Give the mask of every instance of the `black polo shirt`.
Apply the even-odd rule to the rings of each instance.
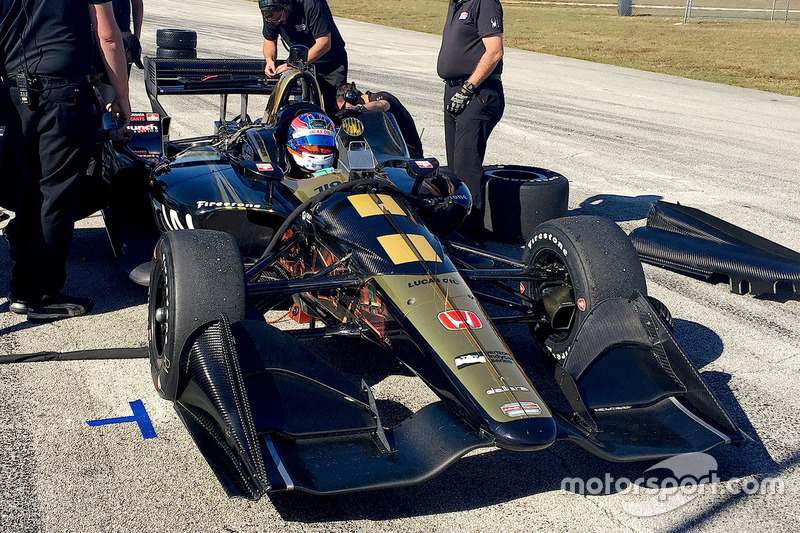
[[[330,33],[331,37],[331,49],[314,62],[317,72],[321,74],[327,74],[346,63],[345,44],[335,24],[329,6],[325,0],[293,0],[291,12],[286,22],[280,25],[264,20],[262,33],[265,39],[276,41],[279,35],[288,46],[301,45],[311,48],[315,43],[315,39]]]
[[[482,38],[503,33],[503,11],[499,0],[468,0],[460,1],[450,0],[446,22],[442,36],[442,43],[438,57],[437,70],[439,76],[444,79],[463,79],[471,75],[485,51]],[[491,73],[499,75],[502,71],[502,59]]]
[[[94,54],[93,40],[88,8],[92,4],[106,3],[111,0],[0,0],[0,61],[10,77],[22,69],[24,60],[29,73],[59,77],[74,77],[89,74]]]
[[[409,150],[411,158],[419,158],[423,157],[421,142],[416,127],[414,120],[408,111],[395,96],[387,92],[371,92],[367,91],[368,101],[387,101],[390,106],[388,112],[394,116],[401,133]]]

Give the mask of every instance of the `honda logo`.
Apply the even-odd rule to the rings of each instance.
[[[468,311],[451,310],[439,313],[438,318],[442,325],[449,330],[474,329],[478,329],[482,328],[482,324],[477,315],[472,312]]]

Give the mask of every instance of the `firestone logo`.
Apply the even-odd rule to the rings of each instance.
[[[595,477],[586,480],[579,478],[563,478],[561,485],[561,491],[587,495],[599,495],[620,494],[624,496],[622,507],[628,514],[639,517],[654,516],[670,512],[686,504],[705,493],[718,494],[772,495],[785,493],[785,485],[783,479],[766,477],[759,479],[754,476],[742,478],[734,478],[724,481],[718,476],[716,459],[709,454],[697,452],[678,455],[659,462],[646,470],[643,475],[634,480],[623,477],[615,478],[607,472],[603,478]]]

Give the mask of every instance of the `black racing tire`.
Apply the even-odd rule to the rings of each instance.
[[[172,49],[159,47],[156,51],[156,57],[159,58],[184,59],[197,59],[197,54],[196,50],[192,49]]]
[[[620,227],[609,219],[593,216],[575,216],[556,219],[541,224],[529,238],[523,254],[523,261],[534,266],[535,270],[567,275],[565,280],[526,285],[524,292],[541,302],[543,291],[549,288],[567,288],[573,305],[570,320],[560,319],[560,328],[553,328],[548,324],[532,324],[531,330],[536,341],[546,354],[561,362],[566,356],[581,326],[592,309],[603,300],[614,297],[630,298],[637,290],[641,295],[647,296],[646,281],[640,260],[629,238]]]
[[[179,393],[183,363],[194,338],[205,330],[204,326],[219,319],[223,312],[231,323],[244,319],[246,311],[244,266],[236,242],[229,233],[210,230],[177,230],[167,232],[161,237],[156,246],[150,279],[148,309],[148,336],[152,378],[159,394],[165,399],[175,400]]]
[[[533,233],[538,225],[548,220],[566,216],[568,207],[569,191],[569,183],[566,177],[554,171],[535,167],[515,165],[497,165],[486,167],[484,173],[485,181],[484,188],[485,200],[484,225],[494,240],[512,243],[523,243],[525,238]]]
[[[197,45],[197,35],[195,31],[183,29],[158,29],[156,33],[156,43],[158,47],[162,47],[166,49],[177,49],[188,50],[195,49]]]

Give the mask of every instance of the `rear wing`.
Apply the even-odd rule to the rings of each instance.
[[[221,95],[220,104],[220,122],[224,123],[227,110],[227,96],[231,94],[241,94],[242,118],[247,114],[247,95],[252,94],[271,94],[280,77],[268,78],[265,72],[265,61],[261,59],[181,59],[144,57],[145,87],[153,111],[162,116],[162,129],[164,136],[168,137],[170,117],[157,98],[161,95]]]

